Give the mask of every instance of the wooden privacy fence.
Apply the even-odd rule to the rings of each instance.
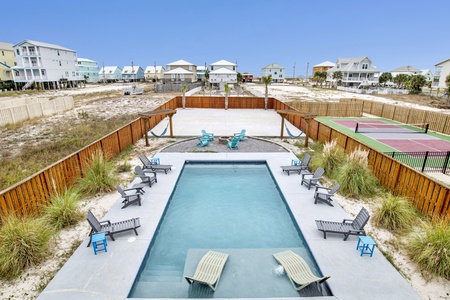
[[[361,117],[363,113],[363,104],[355,102],[322,102],[300,101],[292,101],[290,102],[286,102],[287,105],[299,111],[304,112],[312,113],[318,116],[325,116],[348,117]]]
[[[363,107],[363,112],[407,124],[429,123],[429,130],[445,134],[450,134],[450,114],[446,114],[441,112],[430,111],[390,104],[367,100],[362,100],[350,98],[345,99],[341,99],[341,103],[360,103]]]
[[[39,214],[41,210],[48,202],[52,194],[56,192],[63,192],[65,188],[75,183],[85,172],[87,164],[91,159],[92,155],[98,151],[102,151],[107,158],[111,158],[139,140],[144,134],[142,119],[136,119],[127,125],[96,141],[48,167],[34,175],[14,185],[0,193],[0,216],[11,214],[19,216],[34,216]],[[420,211],[431,217],[443,217],[450,218],[449,197],[448,188],[420,173],[394,160],[383,154],[371,149],[363,144],[315,120],[309,120],[310,136],[313,140],[325,142],[335,139],[341,147],[348,151],[360,148],[364,150],[369,150],[369,162],[373,169],[374,173],[385,187],[398,194],[409,197]],[[186,107],[197,108],[224,108],[224,97],[204,97],[188,96],[186,100]],[[257,109],[264,108],[264,98],[250,97],[229,97],[229,108],[236,108]],[[155,110],[175,109],[182,106],[182,96],[177,96],[162,105]],[[289,105],[273,98],[269,98],[268,108],[276,110],[286,110],[293,109]],[[299,116],[289,115],[285,118],[296,127],[304,131],[308,124]],[[148,128],[153,128],[162,120],[164,116],[154,116],[149,121]],[[342,108],[334,109],[329,106],[326,110],[328,114],[342,112],[343,116],[348,116],[348,111]],[[358,110],[352,110],[357,114]],[[303,110],[308,108],[299,107]]]

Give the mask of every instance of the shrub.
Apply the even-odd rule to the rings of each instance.
[[[382,202],[380,207],[375,210],[373,217],[375,224],[387,229],[395,232],[398,231],[402,232],[410,229],[414,222],[418,217],[415,210],[411,204],[405,198],[393,195],[389,193],[382,198]]]
[[[323,148],[321,155],[318,155],[315,163],[322,167],[325,171],[328,177],[333,178],[337,176],[337,172],[344,162],[346,158],[344,150],[341,147],[337,146],[337,140],[333,140],[330,142],[326,142]]]
[[[114,186],[118,181],[117,176],[113,173],[114,165],[106,159],[101,151],[91,154],[91,161],[87,168],[87,171],[84,177],[79,180],[78,185],[83,192],[87,194],[94,194],[100,192],[109,192],[114,190]]]
[[[43,218],[37,219],[22,219],[10,216],[2,220],[3,223],[0,229],[0,277],[8,279],[17,277],[26,267],[37,264],[48,254],[49,242],[54,232],[52,228],[47,223]]]
[[[342,166],[336,179],[341,184],[340,193],[345,196],[358,198],[359,197],[372,197],[378,191],[379,185],[379,181],[372,173],[368,165],[367,159],[368,151],[359,150],[355,150],[347,156],[346,160]]]
[[[70,188],[65,190],[62,194],[57,193],[51,197],[51,204],[45,207],[43,216],[48,223],[53,226],[58,230],[76,224],[83,216],[78,207],[78,202],[81,197],[80,192],[74,188]]]
[[[433,223],[429,223],[424,226],[424,232],[421,233],[412,237],[407,245],[409,254],[412,260],[417,263],[425,270],[433,274],[436,274],[450,280],[450,225],[448,221],[438,220]]]

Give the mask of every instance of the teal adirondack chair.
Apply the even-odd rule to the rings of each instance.
[[[214,141],[214,133],[208,133],[204,130],[201,130],[201,131],[203,138],[208,139],[210,141]]]
[[[238,149],[238,144],[240,140],[239,137],[236,137],[231,140],[227,140],[228,148],[232,149],[230,150],[237,149]]]
[[[200,142],[196,145],[199,147],[209,146],[210,142],[211,141],[207,138],[204,138],[202,135],[201,137],[197,136],[197,138],[199,141]]]
[[[234,133],[234,137],[232,138],[239,138],[240,141],[243,141],[244,139],[244,138],[246,131],[244,128],[240,133]]]

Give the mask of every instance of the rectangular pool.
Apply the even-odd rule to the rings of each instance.
[[[187,282],[182,277],[189,249],[222,249],[229,249],[235,251],[242,249],[249,251],[256,249],[301,248],[303,257],[317,275],[321,274],[302,236],[301,232],[293,219],[281,193],[265,162],[186,162],[175,187],[157,231],[153,239],[129,297],[134,298],[148,298],[165,297],[164,290],[171,290],[166,296],[172,298],[178,297],[187,298],[182,292],[174,293],[176,289],[186,289]]]

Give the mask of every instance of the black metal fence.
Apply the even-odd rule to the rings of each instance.
[[[435,152],[428,151],[424,152],[385,152],[385,154],[413,168],[422,172],[441,172],[445,174],[450,172],[450,168],[449,164],[450,158],[450,151],[444,152]]]

